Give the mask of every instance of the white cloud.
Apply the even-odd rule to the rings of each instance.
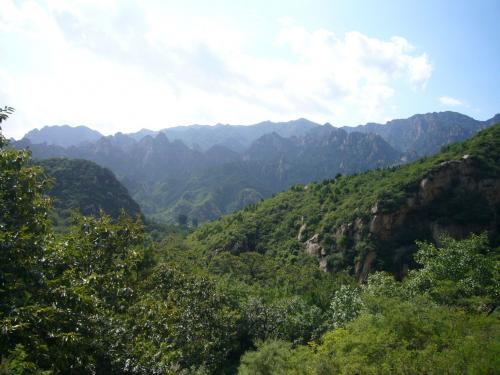
[[[438,99],[441,104],[445,106],[450,106],[454,107],[461,106],[465,106],[465,103],[461,100],[452,97],[446,96],[442,96],[438,98]]]
[[[403,37],[380,40],[355,31],[340,36],[326,29],[310,30],[294,25],[293,20],[286,18],[276,22],[281,31],[269,39],[269,47],[281,53],[272,56],[250,52],[246,46],[253,36],[223,18],[192,16],[188,21],[171,9],[144,7],[132,1],[86,1],[77,2],[51,1],[48,5],[31,1],[20,3],[5,0],[0,18],[0,103],[16,107],[18,111],[5,125],[6,134],[18,137],[33,127],[59,123],[86,124],[107,134],[119,131],[132,131],[143,127],[158,128],[180,124],[201,123],[251,123],[267,119],[278,120],[306,117],[322,122],[328,121],[338,124],[386,119],[391,99],[400,88],[422,90],[431,75],[432,67],[425,53],[416,53],[414,47]]]

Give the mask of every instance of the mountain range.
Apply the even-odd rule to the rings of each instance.
[[[35,158],[65,157],[90,160],[113,171],[139,204],[146,215],[161,221],[175,221],[179,215],[187,215],[193,223],[210,220],[266,198],[295,184],[333,178],[338,174],[351,174],[374,168],[387,167],[411,161],[420,156],[432,154],[444,145],[465,139],[500,119],[500,114],[487,121],[478,121],[454,111],[411,116],[407,119],[391,121],[384,125],[371,123],[353,128],[336,128],[328,124],[320,125],[304,119],[281,123],[264,122],[248,126],[217,125],[212,127],[199,125],[169,128],[156,132],[144,129],[136,133],[114,135],[91,140],[95,133],[88,132],[89,137],[70,135],[72,128],[62,127],[59,135],[56,127],[47,127],[35,132],[28,133],[24,139],[14,143],[17,148],[30,148]],[[76,128],[75,133],[82,134],[82,128]]]
[[[97,131],[96,131],[85,126],[79,126],[73,127],[66,125],[56,126],[46,126],[40,129],[34,129],[28,132],[24,137],[25,138],[36,144],[43,143],[50,145],[55,145],[63,147],[67,147],[76,145],[87,142],[94,142],[101,138],[103,135]]]
[[[378,134],[392,146],[403,152],[415,152],[422,155],[438,151],[441,145],[456,142],[471,136],[476,132],[500,121],[500,113],[485,121],[480,121],[456,112],[447,111],[422,114],[417,114],[406,119],[397,119],[389,121],[384,124],[376,123],[368,123],[364,125],[340,127],[348,132],[358,132]],[[253,141],[266,134],[274,132],[283,137],[303,136],[312,129],[322,125],[302,118],[286,122],[276,122],[266,121],[252,125],[238,125],[218,124],[214,126],[204,125],[177,126],[158,130],[143,129],[126,135],[138,141],[147,136],[155,136],[163,132],[170,140],[179,140],[189,147],[205,151],[216,145],[220,145],[237,152],[243,152],[250,147]],[[45,143],[65,147],[76,146],[86,142],[94,142],[103,137],[101,133],[84,126],[71,127],[67,125],[60,126],[47,126],[30,131],[23,137],[35,144]]]
[[[398,119],[387,122],[385,125],[375,123],[371,123],[354,127],[342,127],[349,132],[358,132],[378,134],[394,147],[403,152],[414,153],[418,156],[428,155],[437,152],[444,145],[460,141],[469,138],[480,130],[492,125],[500,122],[500,113],[490,119],[485,121],[479,121],[465,115],[458,113],[449,111],[447,112],[420,114],[412,116],[406,119]]]

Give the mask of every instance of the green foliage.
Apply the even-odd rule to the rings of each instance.
[[[274,375],[289,374],[302,375],[311,374],[307,365],[307,361],[300,361],[297,351],[292,351],[291,344],[281,341],[270,340],[257,345],[257,350],[246,353],[241,360],[241,365],[237,374],[244,375]]]
[[[251,298],[242,306],[243,322],[249,338],[254,342],[256,342],[270,338],[285,340],[295,343],[305,343],[313,338],[317,338],[319,331],[322,327],[323,314],[319,308],[313,305],[309,305],[298,297],[280,299],[266,304],[262,299],[256,298]]]
[[[37,176],[40,172],[39,167],[27,167],[29,153],[8,149],[6,141],[0,133],[0,302],[0,322],[2,335],[0,337],[0,353],[5,354],[10,353],[6,361],[17,367],[23,364],[12,364],[21,361],[23,350],[44,352],[44,342],[32,332],[34,322],[43,322],[51,316],[51,308],[40,306],[35,298],[45,298],[47,281],[43,271],[47,244],[50,243],[50,237],[47,233],[49,226],[46,216],[49,201],[41,195],[48,185],[46,181],[38,181]]]
[[[331,326],[335,328],[339,328],[344,326],[355,318],[360,312],[363,306],[363,303],[360,296],[360,288],[343,285],[334,295],[330,307],[331,311]]]
[[[260,345],[257,351],[248,353],[242,359],[239,373],[272,374],[284,373],[331,374],[379,374],[464,373],[493,374],[500,364],[500,322],[491,313],[498,303],[497,297],[499,277],[498,270],[498,250],[491,249],[486,235],[474,236],[462,241],[443,238],[441,248],[421,242],[416,257],[423,268],[413,271],[404,281],[397,281],[388,273],[374,273],[362,288],[342,287],[336,292],[332,300],[332,309],[336,314],[329,331],[319,341],[306,346],[292,347],[290,343],[276,342],[271,340]],[[270,358],[273,354],[278,358],[274,363]],[[491,303],[490,308],[484,308],[487,303]]]
[[[369,374],[469,373],[493,373],[499,364],[498,359],[499,349],[497,332],[500,327],[499,322],[495,319],[482,316],[468,316],[462,312],[432,305],[422,300],[407,302],[380,298],[373,302],[365,313],[344,328],[339,329],[325,335],[314,360],[316,369],[314,373]]]
[[[500,271],[498,259],[498,249],[495,251],[489,247],[487,234],[472,235],[469,239],[458,241],[448,237],[442,238],[443,245],[439,248],[432,244],[424,243],[419,243],[419,250],[415,256],[418,263],[422,265],[422,270],[412,271],[406,280],[407,288],[411,291],[418,293],[425,293],[438,303],[452,305],[457,305],[473,309],[482,309],[488,311],[500,304]]]
[[[37,374],[43,374],[48,375],[52,372],[48,371],[41,371],[34,363],[29,361],[28,356],[23,346],[19,343],[13,350],[9,352],[7,356],[2,356],[0,359],[0,375],[14,375]]]
[[[143,289],[140,298],[119,319],[119,331],[112,331],[113,335],[110,345],[114,352],[121,354],[114,358],[116,365],[133,373],[163,373],[182,369],[202,367],[214,372],[223,368],[231,351],[235,346],[235,339],[237,331],[238,314],[228,297],[216,290],[215,285],[204,277],[188,276],[172,268],[162,265],[153,272]]]
[[[6,106],[4,106],[4,109],[0,108],[0,124],[4,121],[8,119],[10,114],[11,115],[14,111],[14,108]]]

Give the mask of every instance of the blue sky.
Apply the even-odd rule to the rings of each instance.
[[[142,128],[158,129],[175,125],[228,123],[249,124],[265,120],[283,121],[303,117],[322,123],[329,122],[337,126],[361,124],[370,121],[380,122],[426,112],[452,110],[464,113],[478,119],[487,119],[500,111],[500,47],[497,20],[500,13],[500,1],[293,1],[193,1],[74,0],[30,1],[3,0],[0,13],[0,105],[12,105],[18,111],[4,126],[5,135],[18,138],[32,128],[55,124],[86,125],[107,134],[136,131]]]

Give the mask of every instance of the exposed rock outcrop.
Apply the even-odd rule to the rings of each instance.
[[[325,249],[320,245],[320,238],[318,232],[315,235],[305,242],[305,250],[307,254],[317,257],[319,261],[319,266],[322,271],[328,271],[328,263],[326,257],[327,254]]]
[[[441,236],[446,234],[456,238],[464,238],[470,234],[484,231],[497,232],[499,227],[500,187],[500,176],[482,175],[481,170],[481,162],[472,155],[464,155],[460,160],[446,161],[431,169],[414,187],[408,187],[406,196],[396,208],[384,208],[384,201],[378,201],[372,206],[368,215],[356,218],[353,222],[342,224],[332,230],[337,243],[325,251],[320,240],[322,233],[317,233],[305,243],[306,253],[319,258],[321,269],[326,270],[326,255],[341,251],[347,254],[365,254],[354,259],[354,272],[358,279],[365,280],[370,272],[375,268],[381,268],[391,271],[398,276],[403,276],[411,263],[415,248],[414,239],[429,240],[439,243]],[[465,215],[476,215],[481,214],[469,221]]]
[[[305,249],[308,254],[314,256],[319,257],[321,256],[322,248],[319,243],[319,234],[315,234],[314,236],[305,242]]]
[[[381,240],[388,240],[394,235],[394,231],[399,227],[406,224],[411,224],[413,215],[432,204],[443,204],[449,198],[459,192],[463,194],[471,193],[483,196],[492,208],[500,202],[500,178],[482,178],[478,172],[478,166],[475,158],[465,154],[460,161],[449,161],[441,163],[438,167],[432,170],[420,181],[418,191],[408,196],[405,201],[398,209],[388,213],[381,213],[379,201],[371,209],[372,216],[369,225],[369,233]],[[434,221],[423,222],[428,228],[434,240],[444,233],[461,237],[471,232],[472,228],[468,229],[463,223],[453,223],[452,219],[447,225],[441,225]],[[496,224],[496,220],[487,225],[482,228],[486,231]],[[436,216],[436,220],[441,219]]]
[[[307,228],[307,226],[304,222],[304,224],[302,224],[299,230],[298,237],[297,235],[297,239],[299,242],[303,241],[304,233]]]

